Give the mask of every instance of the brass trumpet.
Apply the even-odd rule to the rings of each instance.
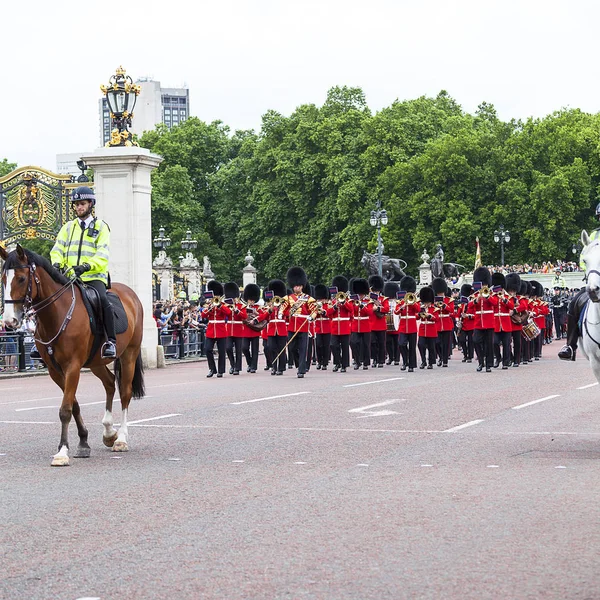
[[[405,296],[404,295],[404,300],[405,304],[410,305],[411,305],[417,302],[417,295],[411,292],[407,292]]]
[[[207,301],[207,305],[208,306],[204,307],[210,310],[217,308],[221,306],[223,302],[223,297],[221,296],[215,296]]]
[[[480,291],[480,295],[484,298],[488,298],[491,296],[492,292],[490,288],[486,285],[482,287]]]
[[[283,300],[282,298],[278,296],[274,296],[270,301],[272,306],[277,307],[281,306],[282,302],[283,304]]]
[[[338,291],[335,297],[336,302],[343,303],[348,301],[349,297],[349,296],[348,292],[346,292]]]

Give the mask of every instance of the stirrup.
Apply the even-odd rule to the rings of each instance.
[[[111,340],[109,340],[103,344],[101,351],[101,358],[105,359],[110,358],[108,359],[117,358],[116,343]]]

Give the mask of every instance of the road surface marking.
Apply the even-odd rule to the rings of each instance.
[[[395,377],[397,378],[392,378],[388,379],[371,381],[353,384],[344,385],[343,387],[345,388],[361,386],[379,383],[385,382],[392,381],[402,380],[406,378],[402,377]]]
[[[551,395],[526,403],[516,406],[512,407],[513,410],[518,410],[538,403],[551,399],[555,398],[560,396],[557,394],[553,395]]]
[[[58,423],[56,422],[38,422],[22,421],[8,420],[6,421],[0,421],[0,424],[35,424],[54,425]]]
[[[243,463],[246,461],[244,460],[234,460],[231,462],[236,463]]]
[[[295,396],[312,393],[308,391],[303,391],[301,392],[293,393],[273,396],[237,402],[229,403],[235,405],[239,405],[247,403],[252,403],[267,400],[282,398]]]
[[[182,415],[178,413],[171,413],[173,414],[168,414],[154,417],[150,418],[131,421],[128,422],[128,425],[132,425],[145,422],[168,418]]]
[[[499,468],[499,465],[487,465],[487,468]]]
[[[393,399],[387,401],[353,409],[351,409],[347,412],[352,413],[360,413],[362,417],[389,416],[388,415],[398,414],[397,411],[387,410],[370,410],[379,407],[386,406],[403,400],[398,399]]]
[[[370,465],[365,463],[364,463],[360,463],[355,466],[365,467],[367,467]]]
[[[171,461],[181,461],[181,458],[172,457],[174,458],[169,458],[166,460]]]
[[[454,432],[473,426],[478,424],[484,421],[483,419],[477,419],[479,420],[474,420],[455,427],[445,430],[444,433]]]
[[[559,469],[565,469],[568,467],[564,466],[557,466],[554,468]]]
[[[308,464],[305,462],[301,461],[297,461],[295,462],[294,463],[294,464],[301,465]]]
[[[590,384],[579,387],[578,387],[575,389],[581,390],[593,387],[594,386],[598,385],[598,382],[597,382]]]
[[[431,464],[421,464],[421,467],[433,467],[433,465]]]
[[[44,401],[62,399],[63,397],[64,396],[60,396],[56,397],[53,397],[39,398],[28,400],[21,400],[2,403],[0,403],[0,406],[11,405],[15,404],[28,403],[40,401]]]

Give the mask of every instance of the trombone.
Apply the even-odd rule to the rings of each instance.
[[[415,304],[417,301],[417,295],[411,292],[407,292],[403,300],[405,304],[410,305]]]

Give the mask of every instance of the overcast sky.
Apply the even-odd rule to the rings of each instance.
[[[470,113],[484,100],[495,105],[501,119],[542,117],[563,107],[577,107],[593,113],[600,109],[598,30],[600,3],[589,0],[302,0],[251,0],[185,1],[130,0],[122,3],[73,0],[31,0],[27,2],[6,1],[2,5],[0,109],[0,157],[21,165],[38,165],[54,170],[56,153],[94,150],[99,144],[98,90],[121,64],[133,78],[149,75],[166,87],[189,85],[191,113],[206,121],[221,120],[233,129],[260,128],[261,115],[271,108],[288,116],[301,103],[323,104],[329,87],[343,85],[362,87],[373,112],[391,104],[395,99],[409,99],[446,90]]]

